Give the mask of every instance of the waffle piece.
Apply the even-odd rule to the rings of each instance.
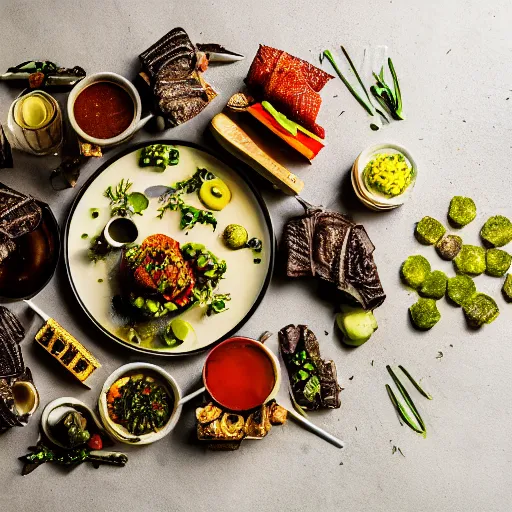
[[[50,318],[35,336],[35,340],[55,359],[82,383],[101,365],[95,357],[77,340],[53,319]]]

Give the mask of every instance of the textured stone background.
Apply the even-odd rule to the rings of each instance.
[[[365,45],[387,44],[400,77],[407,120],[372,133],[368,118],[337,78],[325,87],[319,122],[326,128],[328,145],[311,167],[279,145],[279,158],[307,182],[303,196],[313,203],[337,208],[363,223],[376,246],[375,256],[388,299],[376,313],[380,328],[369,343],[356,350],[346,350],[333,331],[333,306],[317,297],[308,283],[287,282],[277,273],[261,307],[241,331],[255,337],[265,330],[275,331],[289,323],[307,323],[319,336],[324,356],[335,359],[344,390],[341,410],[311,415],[317,423],[348,442],[340,452],[292,423],[276,429],[262,442],[246,442],[237,453],[207,453],[190,443],[194,410],[188,407],[177,430],[159,444],[129,451],[130,464],[123,470],[82,466],[68,474],[60,468],[44,467],[21,479],[18,458],[35,441],[40,411],[26,429],[14,429],[0,438],[0,510],[5,511],[135,511],[341,511],[503,511],[511,509],[511,443],[510,329],[512,308],[500,296],[501,280],[483,276],[477,279],[478,288],[496,297],[502,312],[497,321],[475,333],[467,329],[461,311],[441,301],[442,321],[429,333],[416,333],[409,324],[406,308],[416,299],[399,284],[398,268],[407,255],[418,253],[428,256],[434,267],[453,273],[450,265],[438,259],[433,249],[419,245],[412,236],[414,223],[426,214],[444,219],[451,196],[458,194],[474,197],[479,209],[477,220],[462,232],[467,243],[478,243],[479,226],[492,214],[512,215],[510,182],[512,83],[510,22],[512,9],[506,0],[434,0],[427,2],[401,0],[335,1],[214,1],[112,0],[78,2],[0,0],[0,70],[32,58],[49,59],[66,66],[81,65],[90,73],[109,70],[133,77],[137,69],[137,55],[173,27],[183,25],[195,42],[218,42],[247,55],[247,60],[225,67],[211,67],[206,76],[221,94],[198,118],[161,136],[207,143],[202,135],[210,119],[240,87],[259,42],[274,46],[318,64],[319,51],[344,44],[358,63]],[[356,202],[347,178],[352,161],[365,146],[380,141],[396,141],[408,147],[419,162],[419,176],[413,199],[404,207],[386,215],[369,212]],[[62,264],[53,280],[36,301],[94,351],[103,363],[99,381],[120,365],[141,357],[108,341],[91,326],[72,295]],[[417,399],[429,430],[426,440],[399,424],[385,392],[386,364],[402,364],[423,380],[435,400]],[[100,383],[90,392],[66,378],[30,340],[41,323],[16,303],[29,334],[22,348],[45,404],[58,396],[72,395],[94,405]],[[51,161],[15,154],[16,169],[1,172],[1,181],[49,202],[62,224],[76,190],[54,193],[47,182]],[[197,385],[204,355],[180,360],[153,360],[172,372],[186,391]],[[299,205],[261,183],[279,234],[286,219],[301,212]],[[4,122],[14,91],[0,84],[0,113]],[[82,173],[81,183],[99,164],[92,161]],[[140,133],[135,140],[150,139],[149,133]],[[406,456],[391,452],[395,444]]]

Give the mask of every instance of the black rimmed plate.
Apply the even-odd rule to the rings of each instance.
[[[65,227],[64,242],[64,258],[72,288],[80,304],[93,323],[113,340],[138,351],[160,356],[173,356],[197,353],[236,333],[253,314],[266,292],[272,275],[275,252],[275,238],[269,213],[260,194],[244,175],[225,164],[210,152],[192,143],[169,140],[157,140],[131,146],[101,166],[82,187],[73,204]],[[160,205],[158,199],[150,199],[149,208],[141,215],[132,217],[139,231],[138,244],[149,235],[161,233],[175,239],[181,244],[192,242],[204,244],[211,252],[227,262],[227,271],[216,293],[229,293],[231,297],[227,311],[207,317],[204,308],[194,307],[156,320],[133,322],[118,314],[111,302],[121,291],[119,267],[121,251],[115,251],[104,260],[94,263],[86,256],[93,236],[99,235],[110,218],[109,200],[103,194],[107,187],[116,185],[123,179],[129,179],[133,184],[130,191],[142,192],[150,186],[172,184],[192,176],[198,167],[204,167],[227,183],[232,193],[232,200],[221,212],[213,212],[218,222],[216,232],[208,225],[197,225],[187,233],[179,228],[180,213],[167,211],[161,220],[157,216]],[[179,165],[169,167],[162,173],[138,166],[139,149],[154,143],[172,144],[180,151]],[[255,264],[255,256],[250,249],[229,250],[222,241],[221,236],[225,226],[232,223],[242,224],[251,236],[263,240],[263,250],[257,257],[261,263]],[[158,334],[169,320],[178,317],[190,322],[197,336],[188,338],[183,344],[173,348],[166,347]],[[185,203],[204,209],[196,194],[185,195]],[[135,341],[130,325],[143,341]],[[97,209],[99,215],[93,218],[91,209]]]

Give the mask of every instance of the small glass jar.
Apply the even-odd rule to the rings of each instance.
[[[9,110],[7,125],[12,135],[16,148],[31,154],[41,156],[55,153],[62,144],[63,140],[62,114],[59,104],[50,94],[40,90],[35,90],[22,95],[13,102]],[[32,103],[34,109],[25,108],[28,101]]]

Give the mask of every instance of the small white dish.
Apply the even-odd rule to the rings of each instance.
[[[104,384],[99,397],[98,402],[100,417],[107,432],[116,440],[123,443],[133,445],[146,445],[158,441],[170,433],[175,427],[179,419],[182,408],[180,402],[182,395],[181,389],[174,378],[162,368],[154,364],[139,362],[135,362],[122,366],[112,373],[107,379]],[[126,428],[112,420],[109,415],[107,405],[107,395],[111,387],[118,379],[141,373],[153,377],[167,388],[169,394],[173,394],[174,402],[169,420],[164,427],[160,430],[139,436],[132,435]]]
[[[141,120],[142,107],[140,95],[134,85],[128,80],[119,74],[108,72],[101,72],[89,76],[80,81],[71,91],[68,97],[67,106],[67,112],[70,123],[77,134],[83,139],[93,144],[103,147],[109,147],[123,143],[131,137],[154,116],[150,115]],[[98,82],[109,82],[119,86],[125,90],[130,96],[134,105],[134,117],[129,127],[120,134],[115,137],[104,139],[95,138],[89,135],[81,129],[76,120],[74,113],[74,105],[75,101],[81,92],[87,87]]]
[[[363,205],[370,209],[374,211],[388,211],[396,208],[399,206],[381,206],[371,202],[364,196],[363,196],[355,177],[352,171],[351,179],[352,185],[355,193],[357,197]]]
[[[377,208],[394,208],[403,205],[410,197],[414,188],[418,170],[416,163],[410,153],[404,147],[394,143],[380,143],[369,147],[362,151],[354,162],[353,169],[353,176],[359,186],[359,196],[362,195]],[[388,197],[366,186],[363,174],[367,164],[380,153],[401,154],[405,157],[408,166],[412,168],[413,174],[411,183],[403,193],[395,197]]]
[[[56,425],[68,412],[75,410],[83,414],[87,414],[94,421],[96,429],[102,432],[106,432],[104,427],[93,410],[83,402],[73,397],[63,397],[56,399],[46,405],[41,416],[41,427],[45,435],[51,442],[60,447],[66,449],[70,449],[69,446],[65,446],[57,439],[52,434],[52,425]]]

